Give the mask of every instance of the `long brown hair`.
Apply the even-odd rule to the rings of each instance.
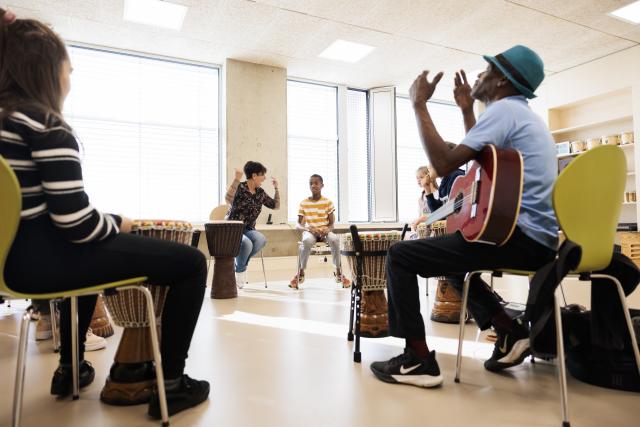
[[[0,8],[0,106],[3,110],[0,114],[0,119],[19,109],[34,110],[45,114],[48,118],[53,116],[63,121],[61,112],[63,102],[62,89],[60,85],[60,77],[64,60],[68,60],[68,55],[64,42],[48,26],[36,20],[30,19],[16,19],[12,22],[5,18],[6,11]]]

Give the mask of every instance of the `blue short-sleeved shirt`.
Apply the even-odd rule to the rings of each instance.
[[[552,204],[552,192],[557,173],[557,163],[555,143],[546,125],[541,118],[531,110],[524,96],[512,96],[490,103],[475,125],[467,134],[461,143],[478,152],[488,143],[501,148],[514,148],[522,154],[524,165],[524,179],[522,201],[517,224],[527,236],[544,245],[555,250],[558,242],[558,227]]]

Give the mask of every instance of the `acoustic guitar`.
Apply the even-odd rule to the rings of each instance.
[[[457,177],[452,186],[448,201],[437,210],[429,215],[425,222],[427,226],[436,221],[447,218],[447,234],[459,231],[467,241],[490,243],[500,246],[508,240],[514,231],[518,217],[523,187],[523,161],[521,155],[517,150],[509,148],[498,148],[489,143],[480,152],[465,175]]]

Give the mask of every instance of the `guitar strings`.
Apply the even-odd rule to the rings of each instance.
[[[446,216],[453,214],[457,209],[461,208],[464,203],[464,202],[468,201],[474,197],[472,197],[473,195],[471,194],[467,194],[460,199],[454,199],[453,202],[454,211],[450,214]]]

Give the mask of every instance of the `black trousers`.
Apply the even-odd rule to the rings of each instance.
[[[27,293],[41,293],[77,289],[140,276],[147,276],[152,284],[169,287],[162,317],[162,332],[161,353],[166,378],[175,378],[182,375],[190,344],[202,304],[206,283],[206,261],[204,255],[195,248],[177,243],[123,233],[103,241],[84,244],[75,244],[64,240],[47,216],[34,220],[22,221],[7,260],[5,279],[11,288]],[[80,346],[80,358],[83,358],[84,347],[82,342],[88,328],[95,307],[96,296],[78,298],[78,311]],[[67,298],[61,307],[61,363],[71,363],[70,302]]]
[[[425,339],[425,322],[420,313],[419,290],[416,274],[424,277],[449,276],[461,295],[465,273],[475,270],[505,268],[527,270],[535,270],[553,259],[556,252],[528,237],[517,227],[507,243],[499,247],[492,244],[467,242],[460,233],[424,239],[402,241],[395,244],[388,250],[387,263],[389,319],[390,335],[413,340]],[[491,325],[491,318],[501,310],[498,298],[480,277],[476,277],[471,283],[469,293],[469,308],[480,328],[485,329]]]

